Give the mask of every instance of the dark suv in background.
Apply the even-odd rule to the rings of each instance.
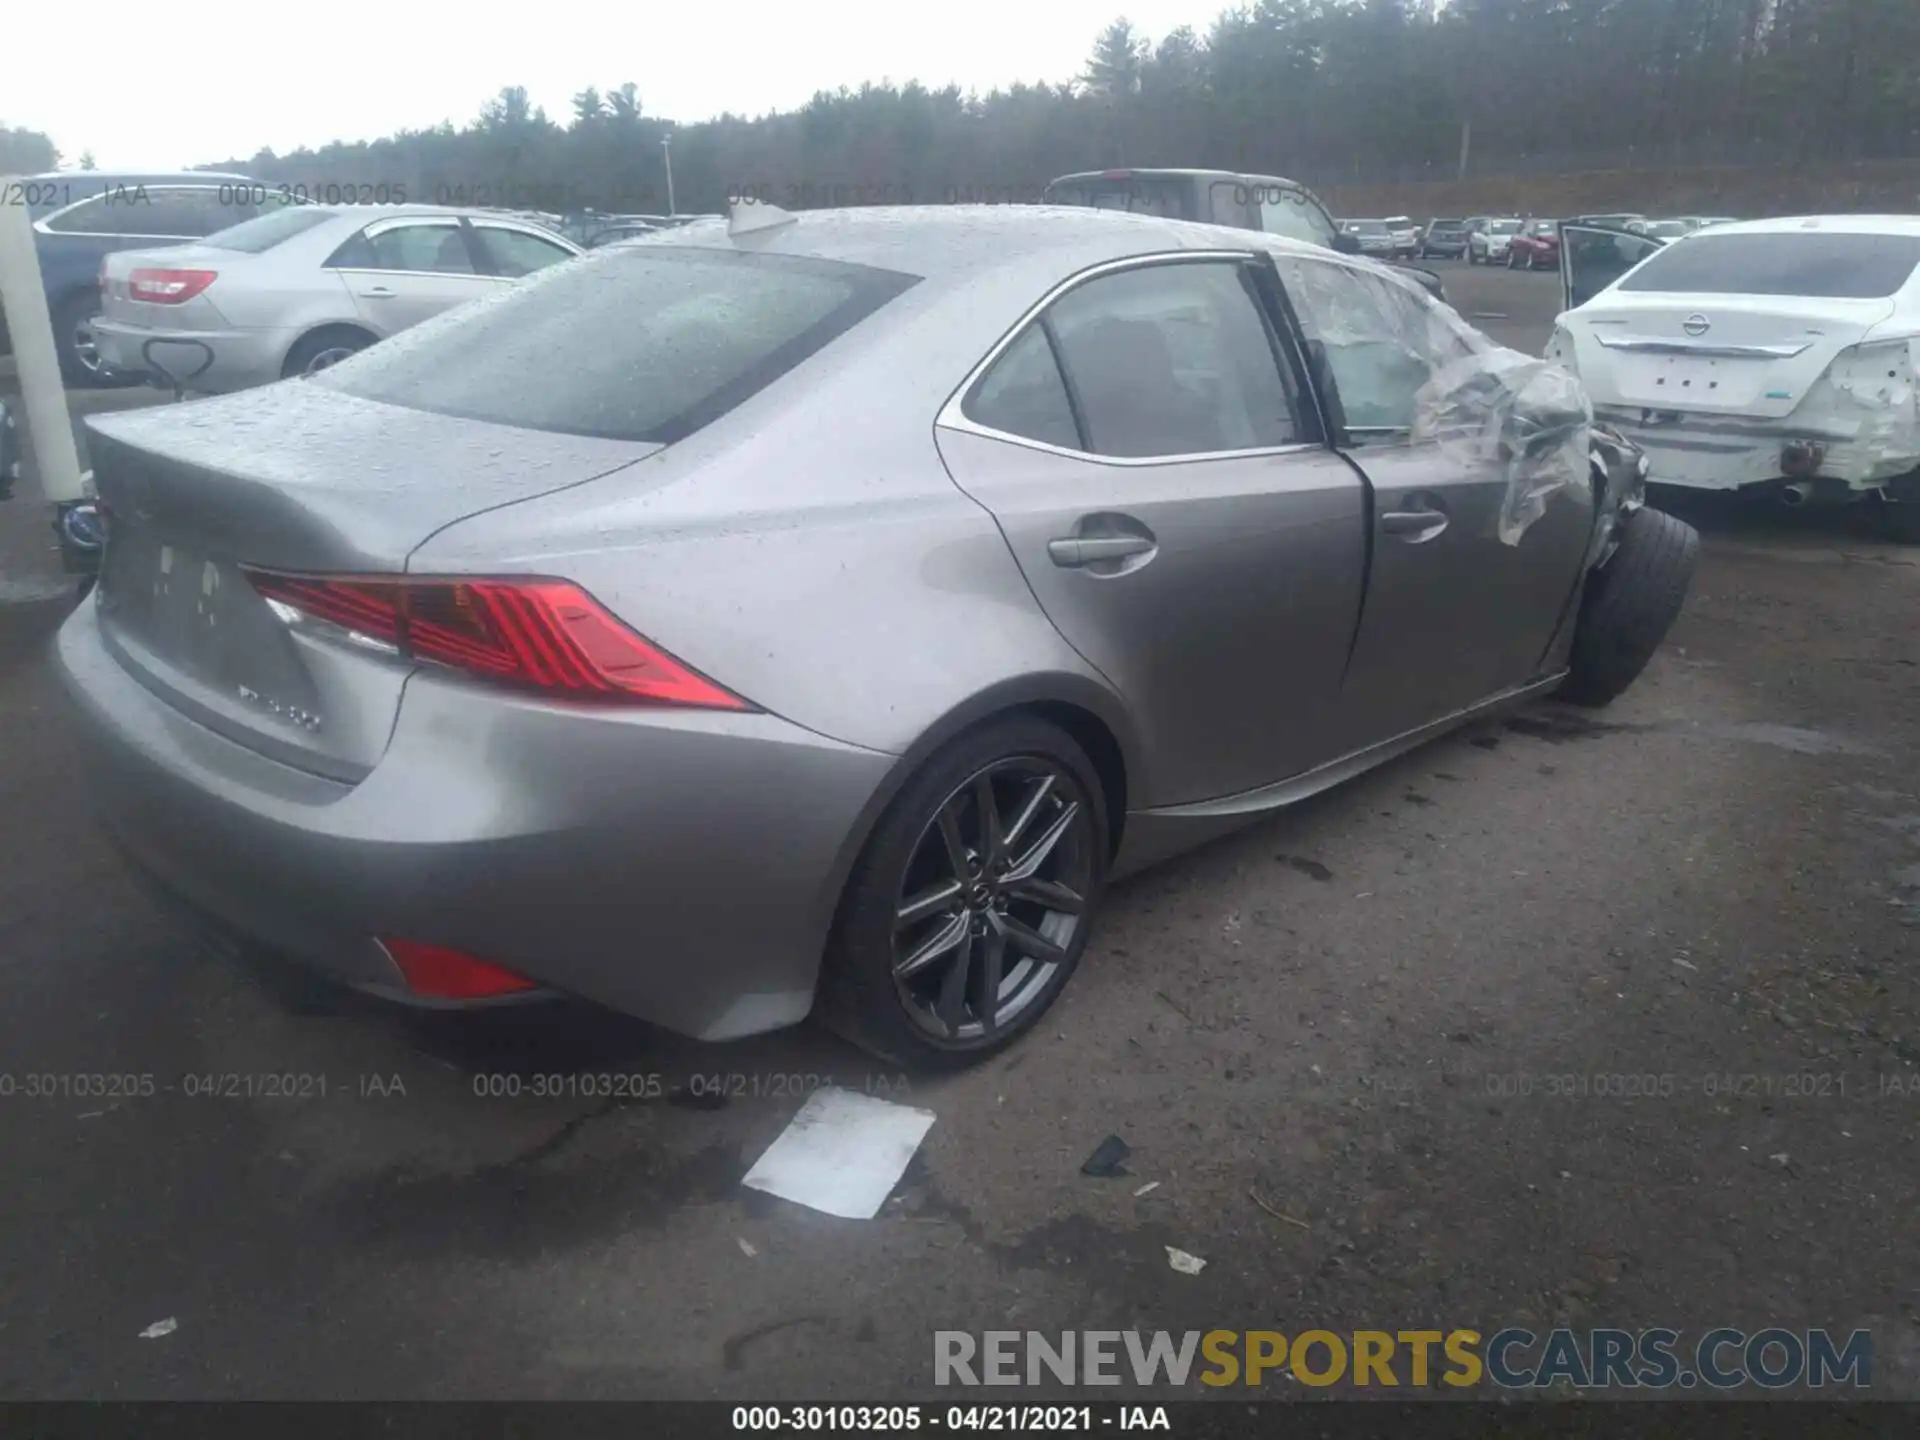
[[[277,188],[243,175],[219,172],[125,172],[71,171],[24,177],[17,183],[35,230],[36,251],[63,377],[72,386],[99,386],[126,381],[101,362],[91,324],[100,311],[99,275],[103,258],[114,251],[190,242],[250,218],[279,203]],[[11,345],[0,320],[0,353],[10,353]]]
[[[1066,175],[1053,180],[1043,192],[1042,203],[1122,210],[1272,233],[1349,254],[1360,253],[1358,238],[1345,233],[1318,197],[1300,183],[1279,177],[1201,169],[1119,169]],[[1432,271],[1398,264],[1438,299],[1445,299],[1441,280]]]

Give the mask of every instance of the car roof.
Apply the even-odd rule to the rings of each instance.
[[[1030,205],[958,205],[954,206],[867,207],[799,212],[792,223],[731,236],[724,220],[706,220],[665,230],[647,238],[647,245],[767,252],[839,261],[914,274],[929,280],[956,279],[1007,263],[1010,259],[1032,260],[1053,252],[1062,256],[1100,252],[1099,258],[1115,259],[1179,249],[1252,249],[1257,235],[1259,248],[1324,257],[1332,253],[1323,247],[1263,232],[1089,207]]]
[[[1920,236],[1920,215],[1867,215],[1841,214],[1832,215],[1796,216],[1716,223],[1711,227],[1716,235],[1801,233],[1812,231],[1834,233]]]
[[[103,184],[244,181],[250,183],[260,183],[254,177],[236,172],[212,171],[88,170],[74,169],[44,172],[20,178],[29,182],[43,182],[70,183],[78,181]]]

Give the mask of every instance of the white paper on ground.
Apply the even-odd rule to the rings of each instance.
[[[879,1210],[935,1120],[934,1112],[893,1103],[844,1089],[829,1087],[815,1090],[783,1132],[762,1155],[743,1180],[745,1185],[842,1218],[871,1219]]]

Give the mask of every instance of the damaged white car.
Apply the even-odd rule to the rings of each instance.
[[[1920,544],[1920,293],[1920,216],[1826,216],[1752,221],[1713,227],[1671,241],[1597,226],[1564,225],[1561,249],[1565,304],[1545,355],[1578,373],[1594,403],[1596,416],[1634,441],[1649,457],[1653,483],[1723,491],[1765,486],[1788,505],[1878,500],[1889,535]]]

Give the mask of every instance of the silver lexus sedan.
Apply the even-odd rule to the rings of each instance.
[[[109,534],[101,579],[58,638],[106,824],[140,872],[217,934],[419,1005],[472,1005],[571,994],[713,1040],[789,1025],[814,1012],[875,1053],[911,1064],[965,1063],[1031,1029],[1083,960],[1108,880],[1318,792],[1472,717],[1548,692],[1602,704],[1634,680],[1682,604],[1697,544],[1689,528],[1644,505],[1638,453],[1601,430],[1567,372],[1496,347],[1414,285],[1370,262],[1261,233],[1087,209],[1011,207],[739,213],[587,255],[289,385],[88,421]]]
[[[427,206],[295,206],[273,210],[187,245],[115,253],[106,257],[101,270],[101,310],[92,327],[100,353],[114,369],[197,392],[221,393],[311,373],[458,304],[493,293],[540,269],[582,253],[580,247],[527,218],[490,211]]]

